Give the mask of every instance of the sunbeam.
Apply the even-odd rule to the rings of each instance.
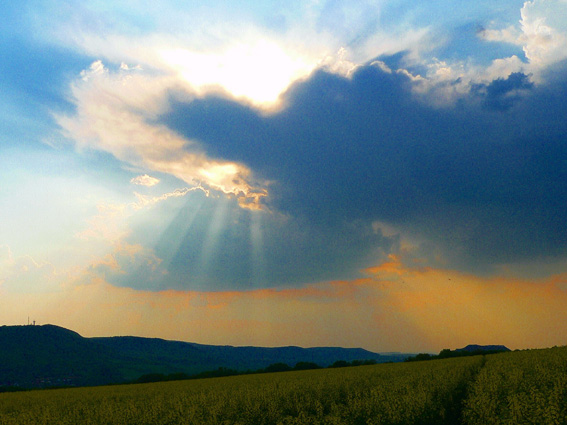
[[[160,236],[159,241],[155,244],[155,248],[163,262],[162,264],[164,269],[167,270],[174,259],[187,235],[190,233],[196,218],[203,207],[206,198],[201,194],[190,195],[184,206],[178,212],[176,217],[172,219],[170,223]]]
[[[227,218],[231,202],[232,201],[223,197],[215,201],[216,206],[213,215],[210,220],[209,226],[202,246],[198,262],[198,268],[201,272],[196,286],[206,286],[213,258],[217,251],[220,239],[227,224]]]
[[[264,248],[263,219],[265,212],[261,211],[249,211],[250,219],[250,227],[251,249],[251,276],[252,284],[256,287],[260,287],[265,280],[266,272],[265,267]]]

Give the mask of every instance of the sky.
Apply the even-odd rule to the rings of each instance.
[[[362,347],[377,352],[435,352],[471,344],[503,344],[514,350],[567,344],[567,0],[494,1],[322,0],[296,1],[121,1],[28,0],[3,4],[0,35],[0,324],[50,323],[70,328],[85,336],[134,335],[221,345]]]

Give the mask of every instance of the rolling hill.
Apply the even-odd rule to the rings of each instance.
[[[299,362],[311,362],[326,367],[339,360],[373,360],[377,362],[400,361],[408,356],[403,354],[390,353],[383,355],[358,348],[320,347],[316,348],[287,347],[265,348],[204,345],[194,343],[128,336],[86,338],[73,331],[53,325],[37,326],[0,326],[0,386],[40,387],[69,385],[81,386],[128,382],[148,373],[170,374],[175,373],[195,374],[220,368],[227,368],[241,371],[262,369],[274,363],[283,363],[293,366]]]

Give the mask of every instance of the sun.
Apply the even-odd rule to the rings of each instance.
[[[165,63],[172,69],[185,81],[202,94],[220,88],[236,98],[244,98],[252,102],[255,106],[269,108],[278,103],[280,94],[286,90],[293,81],[306,76],[315,68],[315,64],[299,56],[294,55],[282,48],[276,43],[266,40],[260,40],[250,44],[237,43],[219,52],[209,53],[197,52],[182,48],[166,49],[161,52],[161,56]]]

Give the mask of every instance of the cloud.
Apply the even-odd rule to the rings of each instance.
[[[233,97],[247,99],[257,106],[276,104],[279,96],[289,85],[293,81],[309,74],[315,66],[314,62],[309,63],[305,59],[298,57],[292,57],[277,44],[267,40],[261,40],[250,44],[237,44],[218,54],[212,53],[198,53],[184,48],[168,49],[160,52],[165,67],[173,69],[178,75],[180,79],[195,88],[200,95],[205,94],[216,87],[226,91]]]
[[[497,42],[503,42],[513,44],[520,44],[520,38],[521,34],[519,29],[514,26],[510,26],[501,30],[495,29],[481,28],[478,33],[478,36],[482,39],[486,41]]]
[[[531,63],[540,66],[548,66],[552,64],[567,59],[567,3],[563,0],[535,0],[525,2],[521,12],[522,19],[520,20],[523,35],[520,38],[526,56]]]
[[[428,101],[434,100],[439,106],[453,105],[457,102],[467,98],[471,88],[480,85],[489,85],[493,81],[499,79],[505,80],[512,74],[522,74],[529,75],[532,82],[541,83],[549,68],[567,58],[567,30],[565,13],[567,9],[563,0],[536,0],[525,2],[520,11],[520,20],[516,23],[499,28],[493,22],[502,22],[499,18],[487,24],[476,24],[475,40],[465,36],[471,30],[467,27],[458,28],[448,35],[448,46],[441,45],[432,51],[436,56],[428,55],[414,56],[412,61],[405,60],[405,66],[415,68],[424,78],[419,86],[420,91],[427,94]]]
[[[320,20],[322,5],[314,5],[306,33],[286,24],[270,35],[257,26],[232,40],[236,27],[211,29],[201,45],[189,34],[144,33],[134,38],[118,30],[81,32],[76,41],[82,50],[115,64],[107,66],[96,60],[71,86],[75,112],[55,118],[77,149],[105,151],[136,171],[172,176],[182,181],[185,188],[160,194],[140,192],[124,212],[109,205],[90,228],[99,236],[145,246],[161,259],[168,278],[159,287],[225,288],[231,284],[271,286],[312,282],[340,272],[339,278],[353,278],[366,265],[391,252],[411,246],[414,258],[420,257],[431,264],[487,273],[535,256],[548,259],[564,256],[564,232],[555,230],[565,214],[556,206],[566,195],[560,164],[566,153],[561,140],[565,133],[561,95],[565,90],[565,74],[547,58],[545,50],[561,42],[561,24],[550,18],[535,24],[544,10],[543,2],[525,3],[520,27],[481,31],[483,40],[514,42],[533,53],[496,58],[487,67],[470,58],[425,58],[444,42],[431,40],[435,33],[414,23],[405,27],[408,39],[392,36],[379,41],[382,8],[367,4],[368,15],[343,4],[328,4],[329,20]],[[136,231],[122,233],[134,211],[161,205],[163,200],[183,197],[195,189],[212,195],[209,199],[177,209],[184,230],[138,219]],[[289,39],[312,32],[318,36],[301,53],[293,49]],[[245,98],[247,92],[258,87],[270,98],[257,103]],[[327,35],[327,29],[342,15],[346,20],[339,36]],[[242,209],[269,213],[260,218],[233,210],[234,200]],[[174,251],[152,226],[157,227],[176,240]],[[545,45],[537,31],[547,28],[553,43]],[[142,244],[145,232],[153,235],[152,246]],[[113,229],[103,216],[113,216],[119,225]],[[264,107],[276,98],[282,103],[273,110]],[[285,74],[272,70],[284,64]],[[468,35],[480,43],[474,30]],[[214,198],[221,193],[232,199]]]
[[[158,179],[150,176],[146,174],[144,174],[131,179],[130,182],[133,184],[151,187],[156,185],[161,181]]]
[[[525,56],[529,65],[526,69],[531,73],[539,74],[540,71],[567,58],[567,3],[563,0],[536,0],[525,2],[521,10],[520,27],[511,26],[504,29],[483,29],[479,34],[481,38],[487,41],[511,43],[522,47]]]
[[[138,281],[137,289],[151,289],[155,290],[159,289],[159,283],[161,279],[167,272],[160,267],[162,260],[155,255],[150,249],[145,248],[140,245],[135,245],[122,241],[116,241],[114,245],[113,251],[105,256],[99,261],[90,266],[81,281],[88,282],[95,276],[104,280],[111,279],[119,286],[128,286],[120,283],[126,280],[129,281]]]
[[[129,220],[128,232],[120,239],[129,244],[142,246],[162,261],[154,280],[139,278],[137,274],[121,274],[110,271],[105,274],[105,279],[112,284],[138,289],[159,290],[166,288],[178,290],[227,290],[234,287],[243,290],[261,287],[286,287],[339,277],[347,278],[359,274],[359,270],[380,257],[390,244],[390,239],[372,230],[371,226],[363,223],[340,224],[327,228],[276,212],[251,211],[240,208],[235,200],[208,197],[195,193],[187,196],[187,200],[176,204],[160,203]]]
[[[57,121],[67,137],[81,149],[87,148],[105,151],[128,164],[171,175],[193,186],[203,185],[236,197],[243,208],[262,209],[262,200],[267,194],[267,190],[262,183],[255,182],[249,169],[240,163],[209,159],[203,152],[198,143],[181,137],[163,126],[150,124],[149,120],[165,110],[167,103],[167,92],[174,87],[174,82],[166,77],[155,78],[141,74],[131,74],[123,69],[112,74],[100,61],[96,61],[91,66],[73,86],[73,100],[77,109],[74,115],[56,115]]]
[[[489,108],[499,110],[505,110],[510,108],[516,103],[521,100],[523,95],[534,87],[534,83],[529,80],[529,77],[521,73],[512,73],[505,79],[498,78],[487,85],[478,84],[473,86],[473,91],[479,94],[484,98],[483,105]]]
[[[198,190],[204,192],[208,197],[209,191],[199,186],[196,187],[179,189],[157,196],[152,197],[140,194],[136,192],[134,193],[136,197],[137,201],[131,205],[133,209],[137,210],[152,206],[158,203],[166,200],[170,198],[179,198],[184,196],[191,192]]]
[[[567,80],[564,71],[557,74],[553,83],[536,85],[523,74],[512,74],[485,84],[480,103],[478,93],[469,91],[456,106],[439,108],[426,103],[427,94],[418,97],[413,89],[417,82],[407,73],[391,71],[378,64],[358,67],[348,78],[322,71],[295,85],[286,94],[287,109],[269,116],[262,116],[253,110],[226,99],[210,97],[173,105],[161,122],[185,137],[199,139],[210,156],[245,162],[259,175],[272,182],[269,207],[305,221],[316,228],[331,232],[348,222],[380,222],[395,227],[414,240],[435,247],[445,266],[487,272],[499,264],[534,257],[561,256],[565,254],[567,236],[559,223],[566,218],[560,204],[567,199],[567,190],[561,165],[567,154],[563,140],[567,130],[565,122],[560,117],[565,111],[563,100]]]
[[[423,39],[427,32],[426,26],[415,28],[409,22],[412,13],[396,13],[396,22],[402,21],[399,27],[393,24],[392,16],[383,16],[382,10],[388,6],[383,2],[358,1],[355,5],[341,0],[332,2],[287,2],[285,6],[274,2],[250,5],[236,4],[229,7],[214,1],[200,7],[181,7],[175,2],[163,2],[157,10],[147,5],[141,10],[126,10],[119,5],[107,6],[105,14],[90,5],[74,6],[62,20],[59,13],[44,14],[51,17],[48,37],[65,46],[112,63],[132,63],[172,76],[202,95],[222,91],[260,107],[269,108],[279,101],[278,97],[292,82],[306,77],[323,62],[334,56],[341,48],[348,52],[348,60],[361,64],[379,55],[412,48],[417,43],[426,44]],[[121,17],[109,20],[110,16]]]

